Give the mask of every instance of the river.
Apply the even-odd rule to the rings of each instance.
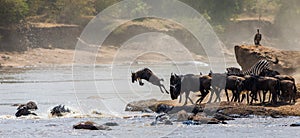
[[[92,70],[87,66],[82,65],[77,67],[67,66],[48,67],[38,68],[14,68],[1,70],[0,99],[0,133],[1,137],[296,137],[300,135],[300,128],[295,128],[288,126],[292,123],[300,121],[300,117],[272,118],[255,117],[249,118],[242,118],[226,122],[229,124],[205,125],[191,126],[185,125],[180,122],[176,122],[172,125],[165,125],[159,124],[155,126],[149,125],[154,121],[154,117],[140,117],[144,114],[137,112],[125,112],[124,109],[127,103],[131,101],[154,98],[160,100],[170,100],[169,95],[161,93],[158,87],[152,85],[146,82],[143,88],[136,83],[131,83],[130,72],[143,68],[146,65],[134,65],[129,67],[120,65],[113,66],[109,65],[95,65]],[[169,78],[171,72],[181,74],[201,72],[205,74],[209,72],[209,66],[204,63],[184,63],[174,65],[170,64],[164,65],[147,65],[160,77],[164,79],[164,84],[168,90]],[[79,122],[88,120],[101,124],[108,122],[117,122],[120,126],[115,126],[109,131],[100,131],[76,130],[71,127]],[[25,103],[31,100],[35,101],[39,109],[34,112],[39,116],[31,116],[16,118],[14,115],[16,111],[16,107],[11,105],[18,103]],[[50,109],[59,104],[64,104],[73,111],[72,113],[60,118],[49,116]],[[128,119],[124,119],[121,117],[135,115],[136,117]],[[94,112],[99,112],[103,115],[94,114]]]

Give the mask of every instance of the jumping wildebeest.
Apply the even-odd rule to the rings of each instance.
[[[164,93],[162,89],[163,88],[168,95],[169,93],[166,89],[163,84],[162,84],[159,82],[164,80],[159,78],[150,70],[151,69],[145,68],[143,69],[138,71],[134,73],[133,71],[131,75],[132,81],[133,84],[135,81],[139,81],[139,85],[143,86],[145,84],[142,82],[142,78],[143,79],[159,87],[162,93]]]
[[[185,105],[186,103],[187,105],[187,99],[189,99],[193,104],[193,102],[189,97],[189,95],[190,91],[195,92],[196,92],[200,91],[201,93],[200,98],[195,102],[197,103],[201,103],[202,101],[209,92],[210,89],[211,79],[209,76],[204,76],[189,74],[185,75],[181,75],[171,74],[170,83],[170,92],[172,100],[177,99],[177,97],[183,93],[185,93],[186,97]],[[181,101],[181,96],[179,101],[180,103]]]

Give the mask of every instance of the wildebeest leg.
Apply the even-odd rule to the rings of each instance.
[[[188,92],[185,92],[185,101],[184,105],[186,105],[189,98],[190,91],[186,91]],[[191,101],[193,104],[192,100]]]
[[[164,87],[163,88],[168,95],[170,93],[168,92],[163,84],[161,84],[160,87]]]
[[[251,96],[250,105],[254,104],[253,103],[253,100],[255,100],[256,102],[257,98],[256,100],[257,96],[257,91],[251,91]]]
[[[213,89],[211,91],[210,97],[208,101],[208,103],[211,103],[212,98],[214,93],[215,93],[217,88],[213,87]]]
[[[144,84],[140,78],[138,78],[139,84],[141,86],[145,85]]]
[[[162,89],[162,85],[159,85],[160,90],[163,94],[164,92]]]
[[[225,89],[225,93],[227,98],[228,103],[229,102],[229,98],[227,89]]]
[[[200,98],[195,102],[196,104],[199,103],[200,104],[204,99],[209,92],[208,90],[200,90],[201,94]]]
[[[180,104],[182,99],[182,94],[184,93],[180,93],[179,97],[180,95],[179,102]]]
[[[218,99],[220,103],[221,101],[221,96],[220,98],[221,89],[219,89],[219,90],[215,92],[216,96],[215,101],[213,102],[217,102]]]

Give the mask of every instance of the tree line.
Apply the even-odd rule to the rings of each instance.
[[[12,25],[18,23],[26,18],[35,19],[38,21],[42,22],[59,23],[76,24],[80,23],[80,19],[85,16],[94,16],[98,13],[109,6],[121,1],[123,0],[0,0],[0,25],[3,26]],[[211,23],[215,25],[219,25],[226,24],[230,19],[235,18],[239,15],[244,13],[253,14],[273,14],[270,12],[282,7],[282,10],[294,10],[285,7],[287,7],[291,1],[295,1],[297,4],[297,0],[289,0],[290,2],[283,0],[179,0],[182,2],[187,4],[203,14],[206,19]],[[131,14],[137,14],[140,12],[144,12],[150,8],[143,0],[134,0],[135,2],[128,5],[130,11],[123,11]],[[166,5],[163,0],[161,5]]]

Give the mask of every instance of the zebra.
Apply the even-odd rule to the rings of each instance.
[[[244,71],[240,70],[239,68],[233,67],[226,68],[228,76],[229,75],[234,75],[238,76],[249,75],[253,75],[257,76],[265,69],[270,69],[270,63],[269,61],[265,59],[262,59],[260,60],[256,63],[249,69]],[[276,57],[276,61],[272,63],[276,64],[278,63],[278,59]]]

